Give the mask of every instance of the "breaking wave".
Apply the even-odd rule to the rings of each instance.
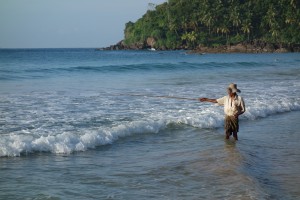
[[[185,113],[175,112],[178,114],[166,115],[160,114],[148,120],[137,120],[110,127],[101,127],[96,131],[85,131],[80,133],[64,132],[54,135],[41,135],[29,133],[30,131],[25,134],[18,134],[14,133],[6,134],[2,134],[0,140],[0,157],[9,156],[20,156],[35,152],[50,152],[56,154],[69,154],[73,152],[82,151],[95,148],[98,146],[111,144],[120,138],[127,137],[131,135],[152,133],[154,134],[174,126],[184,129],[186,125],[201,129],[214,128],[219,128],[223,126],[223,115],[219,107],[217,110],[215,106],[209,106],[193,112],[191,111]],[[294,111],[300,111],[300,98],[294,98],[294,99],[278,101],[271,104],[259,101],[253,103],[247,107],[247,111],[241,118],[241,120],[252,120],[269,116],[278,113]]]

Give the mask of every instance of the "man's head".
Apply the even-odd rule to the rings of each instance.
[[[237,88],[237,84],[232,83],[230,84],[229,85],[227,89],[228,94],[231,95],[235,95],[238,91],[239,93],[242,92],[238,89]]]

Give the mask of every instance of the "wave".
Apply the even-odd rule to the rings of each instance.
[[[97,132],[90,132],[79,135],[74,134],[65,132],[61,134],[36,137],[32,135],[21,135],[11,134],[7,136],[2,136],[0,140],[0,157],[7,156],[17,156],[34,152],[50,152],[60,154],[67,154],[71,153],[75,151],[84,151],[90,148],[94,148],[101,145],[111,144],[112,143],[119,138],[134,134],[141,133],[158,133],[162,128],[162,123],[152,121],[152,122],[141,121],[139,122],[131,122],[128,124],[121,125],[108,129],[101,130]]]
[[[124,72],[137,71],[168,70],[180,70],[180,69],[184,70],[191,69],[189,70],[198,69],[220,68],[235,67],[255,67],[263,65],[264,66],[273,66],[273,63],[249,62],[222,63],[214,62],[200,63],[196,63],[180,62],[178,63],[146,63],[138,64],[116,65],[93,66],[82,66],[62,68],[43,69],[39,69],[29,70],[29,72],[57,72],[61,71],[72,72]]]
[[[193,127],[201,129],[207,129],[219,128],[223,126],[223,115],[219,112],[215,112],[211,109],[215,107],[213,106],[194,113],[176,116],[162,116],[146,120],[127,122],[113,127],[105,128],[99,127],[99,131],[87,131],[80,134],[77,134],[69,132],[64,132],[60,134],[43,136],[31,134],[17,134],[13,133],[9,134],[2,134],[0,140],[0,157],[15,156],[19,156],[37,152],[50,152],[56,154],[69,154],[75,152],[96,148],[98,146],[111,144],[120,138],[138,134],[154,134],[172,127],[177,126],[180,128],[185,129],[187,125]],[[271,104],[264,102],[257,101],[247,107],[247,111],[241,118],[241,120],[253,120],[258,118],[262,118],[279,113],[294,111],[300,111],[300,99],[295,97],[294,99],[278,101]]]
[[[161,72],[165,71],[182,70],[203,70],[231,68],[241,67],[242,68],[248,69],[252,67],[267,66],[272,66],[275,64],[266,62],[265,63],[259,62],[234,62],[230,63],[222,62],[208,62],[198,63],[180,62],[178,63],[144,63],[138,64],[116,65],[90,66],[78,66],[72,67],[68,66],[64,67],[39,68],[9,69],[1,70],[0,80],[20,79],[29,78],[45,77],[51,75],[51,74],[56,75],[67,73],[111,73],[138,72],[157,71]]]

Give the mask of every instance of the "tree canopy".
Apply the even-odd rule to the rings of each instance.
[[[124,43],[127,45],[143,43],[150,37],[155,39],[155,48],[170,49],[195,48],[200,45],[211,47],[221,45],[235,44],[249,41],[258,40],[270,43],[282,45],[289,45],[300,44],[300,12],[299,7],[300,2],[296,0],[202,0],[169,0],[169,1],[156,6],[155,9],[150,9],[139,19],[135,23],[131,22],[127,23],[124,31],[125,35]]]

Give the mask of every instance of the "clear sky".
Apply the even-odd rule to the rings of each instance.
[[[149,3],[159,4],[167,1],[165,0],[0,0],[0,48],[53,48],[102,47],[114,44],[123,39],[123,32],[126,22],[131,21],[135,21],[143,15],[148,8]]]

